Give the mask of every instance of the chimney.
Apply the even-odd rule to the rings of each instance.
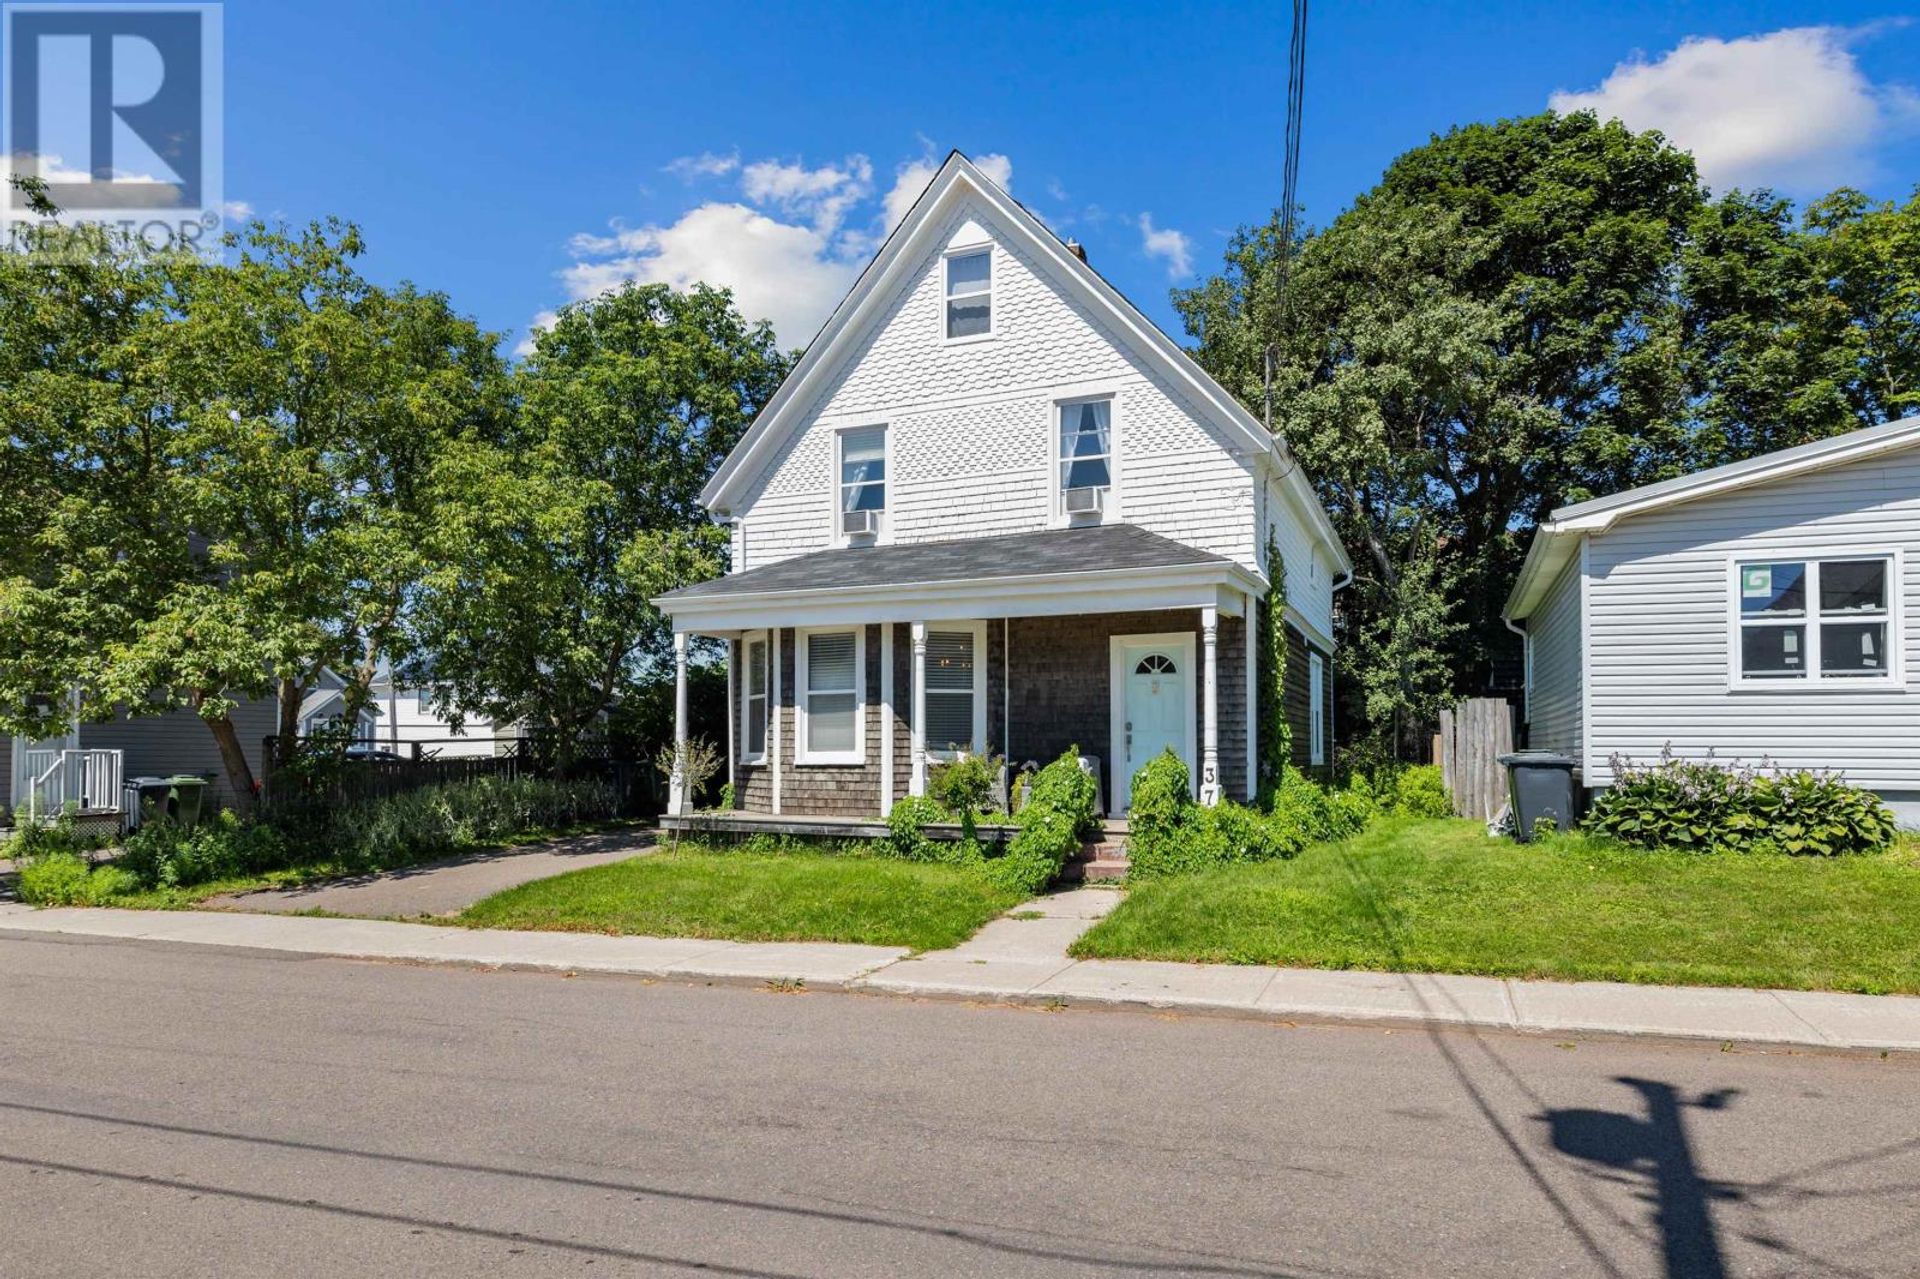
[[[1066,248],[1083,263],[1087,262],[1087,254],[1084,246],[1075,239],[1069,239],[1066,243]]]

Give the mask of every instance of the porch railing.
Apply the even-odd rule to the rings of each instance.
[[[123,751],[107,749],[31,749],[24,752],[23,768],[26,794],[17,805],[31,821],[46,821],[72,808],[82,812],[118,812],[121,802]]]

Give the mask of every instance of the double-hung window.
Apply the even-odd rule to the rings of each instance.
[[[430,714],[432,710],[432,692],[430,688],[423,687],[416,690],[416,710],[418,714],[425,715]]]
[[[1324,658],[1319,653],[1309,651],[1309,764],[1319,766],[1326,764],[1326,744],[1325,721],[1326,699]]]
[[[839,453],[838,511],[839,531],[843,537],[878,534],[887,507],[886,478],[886,427],[872,426],[841,431],[838,435]]]
[[[992,331],[992,255],[990,249],[983,249],[950,255],[945,260],[945,337],[951,339],[989,336]]]
[[[741,759],[745,762],[760,762],[766,758],[769,695],[768,640],[765,631],[745,637],[741,645],[744,670],[741,685]]]
[[[802,694],[799,763],[861,763],[864,759],[861,725],[862,698],[860,685],[863,666],[863,633],[858,630],[802,631],[799,636],[797,682]]]
[[[1061,513],[1068,516],[1096,516],[1105,512],[1111,491],[1113,466],[1112,403],[1107,399],[1064,402],[1058,406],[1057,441],[1057,498]]]
[[[1893,597],[1897,587],[1893,558],[1887,554],[1820,559],[1739,561],[1734,568],[1737,603],[1734,681],[1750,685],[1793,682],[1836,683],[1892,680],[1894,673]]]
[[[985,750],[984,624],[958,629],[928,629],[925,663],[926,748],[929,754],[942,759]]]

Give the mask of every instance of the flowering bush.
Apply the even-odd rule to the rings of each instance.
[[[1790,772],[1770,767],[1677,759],[1666,749],[1656,765],[1636,765],[1628,756],[1616,755],[1610,760],[1615,782],[1598,798],[1586,821],[1587,829],[1638,847],[1670,847],[1703,851],[1751,851],[1774,847],[1789,854],[1827,856],[1873,851],[1888,846],[1897,831],[1893,816],[1876,794],[1850,786],[1837,774],[1804,770]]]

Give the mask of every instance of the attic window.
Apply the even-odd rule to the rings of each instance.
[[[949,256],[946,260],[945,302],[945,332],[948,340],[991,335],[991,249],[982,249]]]

